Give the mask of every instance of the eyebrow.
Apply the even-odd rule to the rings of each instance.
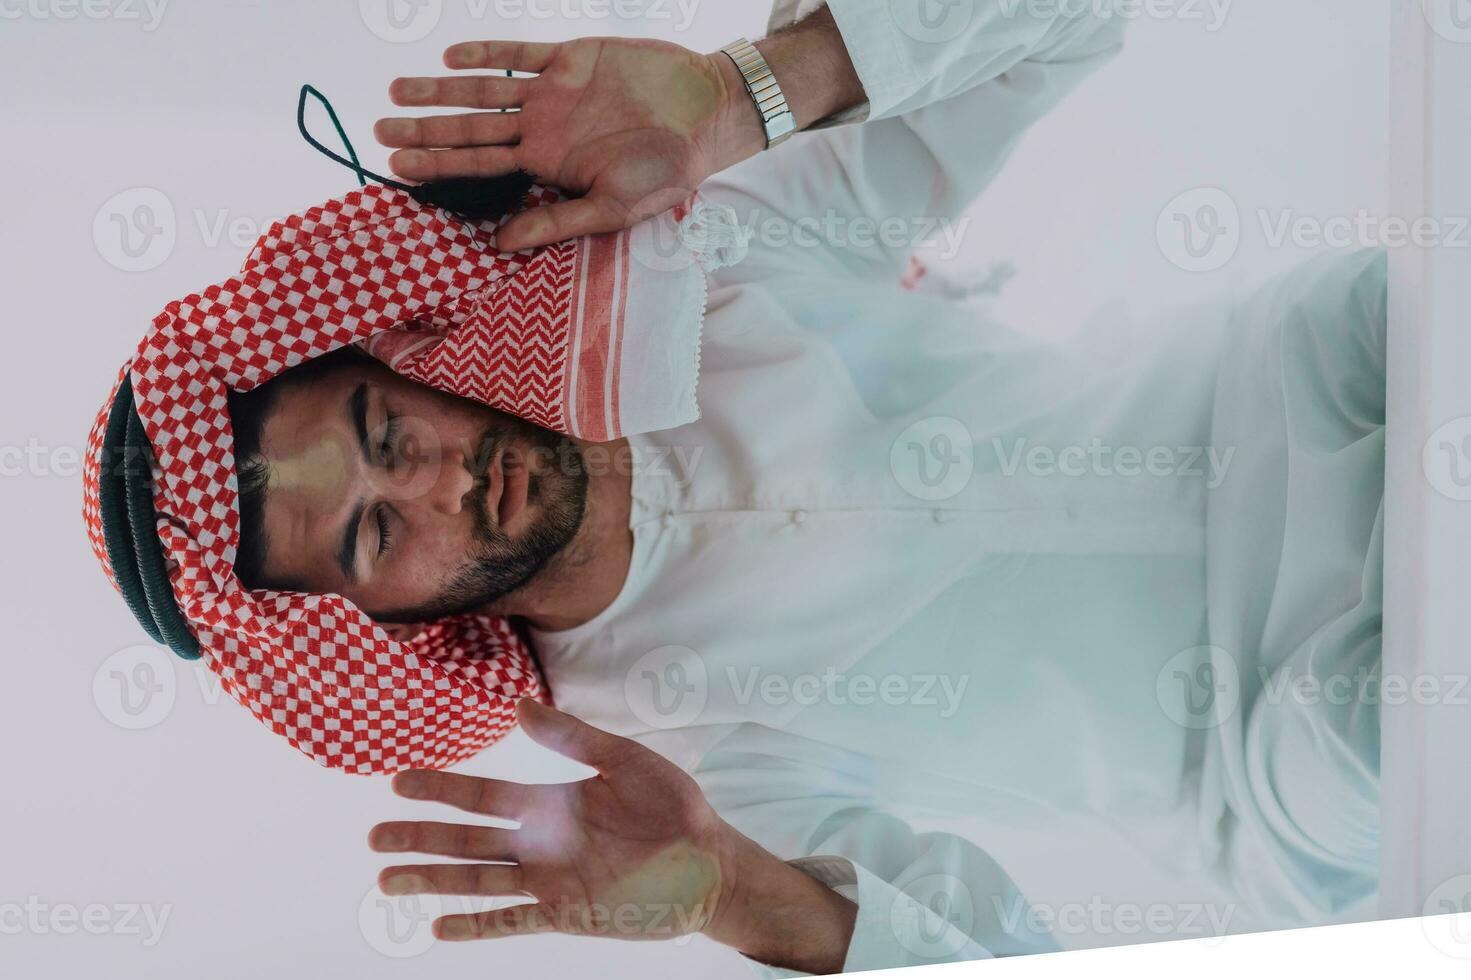
[[[367,504],[365,500],[360,500],[355,507],[344,528],[337,556],[338,565],[345,579],[350,582],[357,582],[356,560],[359,531]],[[367,407],[367,383],[363,382],[356,386],[348,401],[347,411],[358,436],[360,452],[366,457],[368,453],[368,437],[366,417]]]

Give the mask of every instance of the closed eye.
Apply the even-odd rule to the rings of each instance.
[[[385,509],[380,507],[376,512],[376,519],[378,527],[378,545],[377,556],[381,558],[385,554],[392,549],[392,535]]]
[[[385,464],[389,459],[400,425],[400,417],[389,415],[386,420],[379,448]]]

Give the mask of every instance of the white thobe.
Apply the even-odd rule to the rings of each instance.
[[[701,191],[753,233],[745,260],[712,276],[699,373],[699,422],[635,439],[631,570],[612,606],[577,629],[532,634],[557,705],[600,727],[642,740],[690,771],[722,815],[748,836],[854,899],[860,911],[845,966],[848,971],[1327,921],[1363,914],[1374,890],[1378,723],[1371,712],[1263,703],[1264,683],[1290,667],[1309,674],[1351,661],[1377,666],[1377,505],[1382,488],[1382,259],[1369,254],[1311,266],[1244,303],[1221,302],[1172,318],[1108,356],[1048,345],[1002,329],[983,305],[914,277],[912,239],[935,221],[955,221],[995,175],[1022,133],[1120,47],[1121,21],[1089,13],[1039,18],[1033,5],[975,0],[964,26],[905,21],[886,0],[833,0],[832,9],[869,103],[721,176]],[[773,27],[797,16],[796,4],[778,4]]]

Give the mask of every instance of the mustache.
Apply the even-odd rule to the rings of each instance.
[[[463,504],[470,510],[474,524],[474,533],[477,540],[496,539],[498,530],[491,522],[487,502],[490,480],[490,467],[505,439],[505,434],[488,427],[476,441],[475,452],[463,454],[463,464],[473,479],[471,488],[462,499]]]

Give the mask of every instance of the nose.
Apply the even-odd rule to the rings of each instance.
[[[461,510],[466,496],[474,486],[474,478],[466,466],[463,453],[459,451],[445,452],[440,460],[439,471],[433,484],[429,490],[429,503],[435,512],[448,516],[458,514]]]

